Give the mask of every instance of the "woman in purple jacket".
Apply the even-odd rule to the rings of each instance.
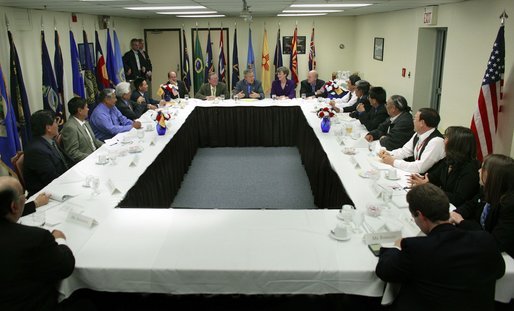
[[[274,80],[272,83],[271,96],[276,95],[277,99],[291,99],[296,97],[295,89],[296,87],[295,83],[292,80],[286,79],[289,74],[289,69],[285,67],[278,67],[277,72],[278,80]]]

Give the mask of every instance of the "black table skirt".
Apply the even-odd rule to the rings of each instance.
[[[121,202],[118,207],[127,208],[169,208],[175,197],[194,157],[198,148],[213,147],[269,147],[296,146],[299,150],[301,158],[310,182],[315,204],[318,208],[339,208],[344,204],[353,204],[346,192],[337,174],[332,170],[329,160],[313,130],[307,121],[300,107],[196,107],[179,130],[153,162],[140,177]]]

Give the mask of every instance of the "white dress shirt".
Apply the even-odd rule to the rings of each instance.
[[[430,134],[431,135],[436,129],[432,129],[418,136],[420,137],[416,146],[413,145],[414,138],[419,134],[415,133],[409,141],[401,148],[396,149],[390,152],[395,159],[393,165],[395,167],[402,170],[413,173],[424,173],[440,160],[445,157],[444,139],[440,137],[434,137],[429,141],[420,157],[418,159],[418,150],[421,150],[423,145]],[[402,159],[404,159],[412,156],[416,159],[412,162],[408,162]]]
[[[354,93],[356,92],[348,92],[340,99],[335,99],[336,105],[340,109],[354,105],[357,100],[358,100],[358,96]],[[351,98],[350,96],[351,93]]]
[[[93,150],[95,150],[97,149],[94,143],[94,141],[92,135],[89,130],[85,125],[86,122],[79,119],[75,117],[74,117],[79,124],[79,125],[83,127],[88,135],[90,143],[91,143]]]

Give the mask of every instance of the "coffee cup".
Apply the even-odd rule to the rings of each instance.
[[[396,179],[397,177],[397,170],[394,168],[390,168],[388,171],[388,176],[386,176],[390,179]]]
[[[147,124],[146,127],[146,131],[151,131],[153,128],[151,124]]]
[[[359,133],[355,132],[354,131],[351,135],[352,138],[354,139],[358,139],[360,137]]]
[[[341,239],[345,239],[349,237],[350,233],[349,226],[343,223],[338,223],[334,229],[333,228],[333,232],[334,236]]]

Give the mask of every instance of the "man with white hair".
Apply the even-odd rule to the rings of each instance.
[[[132,120],[138,119],[147,109],[145,103],[145,99],[142,97],[137,98],[137,102],[135,102],[130,99],[131,93],[130,83],[126,82],[120,82],[116,87],[116,95],[117,99],[116,106],[121,113],[123,115],[129,119]]]

